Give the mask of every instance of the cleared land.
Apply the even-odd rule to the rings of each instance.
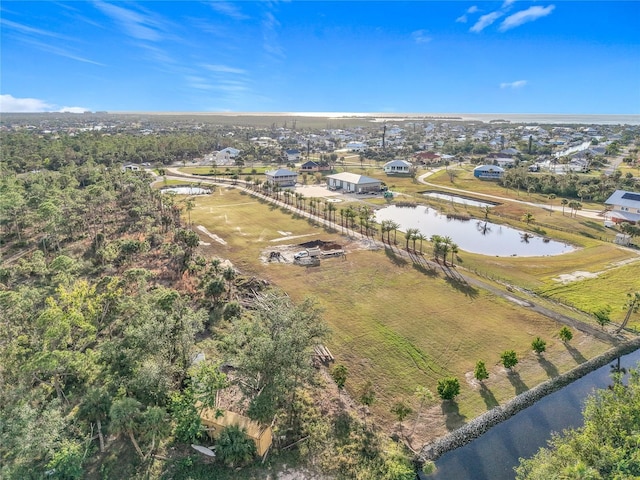
[[[561,324],[482,289],[474,289],[447,279],[439,270],[416,266],[398,251],[367,249],[367,242],[340,235],[340,228],[328,230],[302,217],[234,189],[220,188],[212,196],[196,197],[197,206],[191,213],[192,222],[223,238],[227,245],[215,242],[203,247],[207,253],[229,259],[245,273],[265,278],[297,300],[313,296],[325,310],[325,318],[333,332],[329,345],[338,362],[346,364],[349,370],[347,389],[354,397],[366,379],[374,383],[378,400],[372,410],[378,421],[390,429],[395,422],[389,410],[394,401],[402,397],[410,401],[416,386],[425,385],[435,392],[437,380],[447,375],[456,375],[464,385],[457,402],[444,408],[438,402],[422,415],[423,421],[417,430],[416,443],[435,437],[511,397],[608,349],[610,345],[577,332],[569,348],[556,338]],[[290,263],[264,262],[265,254],[277,245],[302,243],[316,239],[337,243],[347,249],[346,259],[334,258],[322,261],[320,267],[300,267]],[[540,259],[499,259],[505,264],[495,269],[508,268],[529,280],[543,286],[560,273],[571,273],[594,259],[592,253],[585,248],[574,254],[575,258],[565,261],[564,256],[544,258],[542,270]],[[595,265],[600,269],[634,257],[633,253],[589,240],[601,251]],[[520,357],[516,375],[508,376],[499,363],[499,354],[506,349],[514,349]],[[473,368],[478,359],[486,362],[492,374],[482,390],[472,379]],[[547,340],[547,352],[540,358],[531,351],[531,340],[537,336]],[[466,266],[468,254],[461,252],[460,256]],[[635,268],[636,263],[629,263],[619,268]],[[611,297],[618,297],[618,291],[610,291]]]

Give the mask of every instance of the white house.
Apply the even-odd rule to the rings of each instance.
[[[232,147],[228,147],[216,153],[215,161],[216,165],[222,166],[223,165],[235,165],[235,158],[240,154],[240,150],[236,149]]]
[[[328,175],[326,178],[328,188],[332,190],[343,190],[348,193],[354,193],[379,192],[381,189],[382,181],[366,176],[348,172],[343,172],[336,174]]]
[[[405,160],[395,160],[388,162],[383,165],[384,172],[388,175],[401,174],[408,174],[411,172],[412,164]]]
[[[616,190],[604,203],[612,208],[606,215],[606,218],[615,223],[627,222],[634,223],[640,223],[640,193],[621,190]]]
[[[287,169],[276,169],[278,170],[267,171],[265,172],[266,182],[274,185],[278,185],[281,187],[293,186],[296,184],[298,175],[297,173]]]
[[[289,149],[285,151],[285,153],[289,162],[295,162],[299,160],[301,154],[299,150],[295,149]]]

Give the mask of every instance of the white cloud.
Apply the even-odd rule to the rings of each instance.
[[[208,4],[217,12],[236,20],[244,20],[250,18],[250,17],[242,13],[237,7],[237,6],[229,2],[223,1],[214,1]]]
[[[507,17],[501,24],[499,28],[500,31],[505,31],[519,26],[525,23],[531,22],[543,17],[548,16],[556,8],[553,4],[546,7],[533,6],[525,10],[520,11]]]
[[[468,8],[465,13],[456,19],[456,22],[461,23],[466,23],[468,20],[468,14],[472,14],[477,12],[481,10],[475,5]]]
[[[411,33],[411,36],[416,43],[421,44],[428,43],[433,39],[428,34],[427,30],[424,30],[420,29],[422,30],[417,30]]]
[[[16,98],[9,94],[0,95],[0,112],[44,112],[49,111],[55,106],[38,99],[32,98]]]
[[[497,20],[505,14],[499,11],[495,11],[488,14],[482,15],[474,25],[470,29],[471,32],[479,33],[484,29],[492,24]]]
[[[243,74],[247,74],[246,70],[241,69],[224,65],[208,64],[204,64],[203,67],[213,72],[222,73]]]
[[[262,22],[263,32],[263,47],[266,52],[277,59],[284,59],[285,55],[284,51],[278,39],[278,30],[280,26],[280,22],[276,18],[271,12],[266,12]]]
[[[505,9],[511,6],[517,0],[505,0],[503,3],[502,8]]]
[[[513,89],[518,89],[523,87],[527,84],[527,80],[517,80],[519,81],[509,82],[505,82],[500,84],[500,88],[503,89],[508,89],[506,88]]]
[[[121,25],[124,31],[130,36],[139,40],[152,41],[158,41],[162,40],[162,31],[161,22],[151,15],[138,12],[109,3],[98,1],[93,4],[105,14]]]
[[[88,108],[80,107],[68,107],[66,106],[59,108],[55,105],[39,99],[33,98],[16,98],[9,94],[2,94],[0,97],[0,112],[9,113],[34,113],[45,112],[82,113],[89,110]]]
[[[53,32],[32,27],[8,20],[4,19],[0,19],[0,24],[8,28],[26,35],[44,36],[63,39],[68,41],[70,38],[66,36]]]
[[[90,111],[90,109],[82,107],[73,107],[63,106],[59,111],[59,112],[64,113],[83,113],[86,111]]]

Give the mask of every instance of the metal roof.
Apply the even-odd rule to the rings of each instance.
[[[640,209],[640,193],[621,190],[616,190],[605,202],[605,204],[631,208]]]

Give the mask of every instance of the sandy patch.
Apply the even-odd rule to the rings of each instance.
[[[199,241],[199,245],[202,246],[210,246],[211,244],[212,243],[201,241]]]
[[[278,231],[279,234],[283,236],[291,236],[292,234],[292,232],[282,231]]]
[[[220,237],[208,231],[205,226],[199,225],[197,227],[198,231],[199,230],[209,237],[213,240],[223,245],[227,245],[226,241]]]
[[[557,277],[553,278],[554,281],[564,284],[591,278],[596,278],[598,275],[598,273],[595,273],[583,271],[576,271],[569,274],[562,274]]]

